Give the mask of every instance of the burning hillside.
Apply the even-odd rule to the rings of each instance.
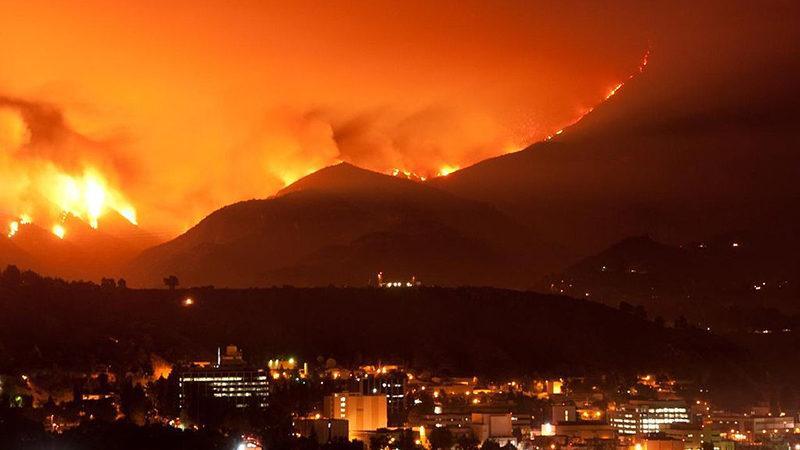
[[[4,183],[0,199],[4,213],[10,217],[6,225],[7,237],[14,238],[24,226],[34,223],[51,230],[61,240],[70,234],[65,222],[70,217],[76,217],[95,229],[99,228],[105,215],[113,211],[133,225],[137,225],[137,210],[105,172],[114,172],[102,145],[72,131],[60,115],[47,107],[17,100],[0,98],[0,170]]]

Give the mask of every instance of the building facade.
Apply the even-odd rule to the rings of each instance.
[[[633,400],[628,402],[618,404],[615,409],[609,411],[609,423],[622,435],[643,435],[662,431],[672,424],[690,424],[689,407],[682,401],[652,400]]]
[[[383,395],[365,395],[360,393],[343,392],[325,396],[323,402],[323,412],[325,417],[335,419],[344,419],[348,421],[349,433],[352,439],[354,435],[360,432],[377,430],[388,426],[387,415],[387,397]]]
[[[391,371],[384,373],[368,374],[359,381],[359,391],[365,395],[385,394],[387,401],[387,417],[389,426],[402,426],[406,417],[406,412],[405,391],[407,378],[406,374],[400,371]]]
[[[178,397],[181,413],[191,420],[202,424],[211,414],[217,414],[226,410],[248,408],[265,409],[269,404],[270,384],[267,371],[250,367],[241,359],[241,354],[236,347],[228,346],[224,354],[219,353],[216,364],[193,365],[181,371],[178,377]]]

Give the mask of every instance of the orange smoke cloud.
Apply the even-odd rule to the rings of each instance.
[[[727,67],[749,50],[754,37],[776,28],[773,20],[754,19],[726,3],[732,19],[721,18],[715,6],[693,6],[690,18],[679,8],[628,1],[602,5],[516,1],[367,2],[241,1],[108,2],[88,0],[79,6],[64,0],[31,0],[0,3],[0,61],[0,119],[0,211],[16,222],[23,213],[37,221],[55,221],[64,209],[79,213],[91,223],[101,196],[105,208],[123,213],[135,206],[137,223],[166,240],[219,207],[242,199],[267,197],[299,177],[341,160],[385,173],[396,171],[418,179],[440,176],[483,159],[522,148],[555,133],[585,114],[635,71],[644,48],[654,41],[658,61],[670,53],[669,68],[697,78],[697,67]],[[693,61],[685,50],[717,41],[727,43],[738,35],[729,56],[698,50]],[[63,174],[72,202],[52,193]],[[748,32],[730,33],[747,24]]]
[[[192,225],[216,208],[243,199],[269,196],[292,181],[322,167],[343,160],[384,173],[396,168],[426,179],[529,144],[574,118],[575,105],[596,103],[607,87],[629,72],[646,41],[623,11],[603,17],[539,5],[533,15],[528,1],[488,7],[485,1],[321,4],[313,2],[242,1],[117,3],[90,0],[79,7],[61,0],[0,3],[0,27],[7,38],[0,41],[0,91],[10,95],[2,104],[12,110],[2,122],[2,143],[5,168],[0,211],[9,215],[31,214],[34,220],[74,206],[59,204],[38,180],[45,173],[64,173],[94,199],[90,172],[102,181],[108,208],[122,210],[116,203],[136,206],[138,224],[166,239]],[[606,33],[609,26],[625,32]]]

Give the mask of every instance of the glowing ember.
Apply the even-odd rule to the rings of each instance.
[[[19,230],[20,223],[16,221],[12,221],[9,225],[9,228],[8,237],[11,238],[16,235]]]
[[[622,88],[624,84],[623,83],[619,83],[613,87],[607,94],[605,98],[606,101],[614,95]]]
[[[31,224],[33,221],[30,215],[25,214],[21,214],[23,215],[20,215],[19,222],[21,225]]]
[[[61,225],[57,224],[53,226],[51,231],[54,235],[60,239],[64,239],[66,232],[65,228]]]

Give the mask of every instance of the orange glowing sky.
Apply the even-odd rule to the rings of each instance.
[[[637,2],[603,3],[437,1],[303,2],[182,0],[133,2],[29,0],[0,3],[0,158],[5,193],[0,194],[0,209],[7,214],[21,214],[22,197],[30,201],[31,180],[48,164],[78,178],[88,168],[100,171],[120,197],[136,206],[139,224],[166,237],[179,233],[216,208],[238,200],[271,195],[287,183],[323,166],[344,160],[385,173],[397,167],[430,177],[444,168],[462,167],[547,137],[602,100],[613,87],[636,71],[654,36],[653,11],[639,8]],[[19,101],[62,114],[70,138],[43,139],[52,124],[46,121],[19,132]]]

